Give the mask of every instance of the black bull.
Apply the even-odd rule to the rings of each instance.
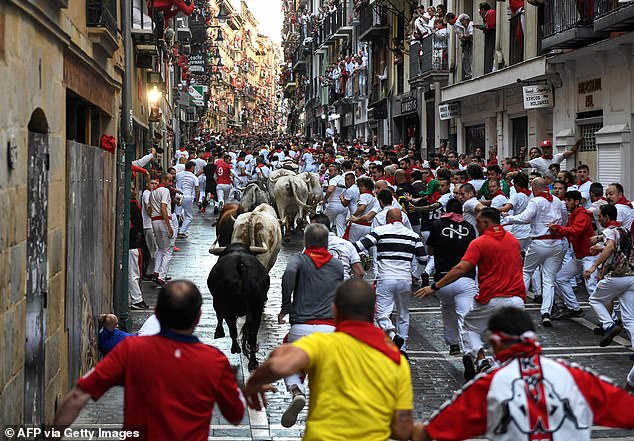
[[[248,367],[251,371],[256,368],[258,364],[256,357],[257,347],[257,336],[270,284],[270,279],[266,268],[257,259],[250,250],[249,246],[239,243],[234,243],[227,246],[210,272],[207,283],[208,287],[213,298],[213,305],[218,322],[214,338],[221,338],[225,336],[223,325],[223,320],[227,322],[232,342],[231,353],[241,353],[241,346],[244,353],[249,359]],[[237,342],[237,317],[246,317],[245,322],[242,328],[241,345]]]

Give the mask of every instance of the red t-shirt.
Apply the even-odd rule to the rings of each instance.
[[[77,385],[94,399],[98,399],[112,386],[123,385],[125,390],[124,430],[137,430],[141,427],[148,431],[140,439],[156,441],[193,440],[208,440],[211,415],[215,402],[228,422],[236,423],[242,420],[245,408],[244,401],[236,383],[235,376],[226,357],[220,350],[202,343],[195,337],[165,331],[158,335],[126,338],[111,351],[101,362],[78,381]]]
[[[474,299],[481,304],[487,304],[493,297],[510,297],[517,296],[525,299],[526,294],[523,279],[523,267],[520,243],[513,235],[507,232],[500,225],[485,230],[482,235],[471,242],[462,259],[478,267],[479,294]]]
[[[231,172],[232,166],[223,160],[218,162],[217,167],[216,173],[217,177],[216,182],[218,184],[231,184],[232,180],[231,176]]]

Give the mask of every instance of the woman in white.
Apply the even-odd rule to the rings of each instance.
[[[345,231],[347,209],[341,202],[340,196],[346,190],[344,178],[340,173],[340,165],[335,163],[329,165],[328,172],[330,178],[323,201],[327,206],[324,212],[328,217],[332,225],[336,225],[336,232],[339,237],[342,237]]]

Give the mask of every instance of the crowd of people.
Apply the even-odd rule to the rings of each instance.
[[[175,165],[164,172],[156,163],[142,200],[142,211],[151,221],[143,229],[145,241],[155,240],[154,264],[144,273],[162,287],[160,299],[174,307],[170,314],[188,313],[188,321],[173,320],[157,306],[156,314],[162,330],[151,345],[159,345],[159,338],[197,343],[191,335],[200,313],[179,302],[198,290],[182,281],[165,283],[175,237],[185,241],[194,210],[219,209],[230,199],[240,200],[242,189],[251,182],[265,183],[272,170],[283,169],[316,173],[322,186],[322,198],[304,231],[304,251],[290,257],[282,279],[282,305],[277,319],[281,325],[289,315],[291,326],[285,343],[251,376],[243,389],[250,406],[260,409],[273,382],[283,377],[292,396],[281,425],[291,427],[307,401],[303,375],[308,374],[311,391],[305,439],[462,439],[485,434],[492,439],[518,439],[519,434],[556,433],[574,439],[588,439],[592,423],[632,429],[632,396],[581,369],[542,358],[532,319],[522,311],[528,300],[540,305],[541,325],[549,329],[555,321],[585,316],[577,297],[583,284],[599,322],[594,332],[599,346],[607,346],[625,329],[634,337],[634,257],[631,231],[634,212],[621,184],[591,182],[589,166],[582,164],[571,170],[562,170],[561,164],[577,152],[583,139],[564,152],[555,153],[550,139],[513,157],[498,160],[496,148],[462,155],[444,146],[425,160],[416,149],[401,146],[376,148],[361,138],[347,144],[336,137],[316,138],[253,135],[244,137],[208,134],[174,154]],[[462,357],[466,387],[424,424],[413,424],[413,399],[408,361],[409,301],[413,292],[416,297],[437,296],[440,302],[445,339],[450,355]],[[154,351],[149,344],[129,344],[99,365],[95,373],[79,382],[72,398],[83,404],[89,397],[98,398],[114,380],[110,372],[136,368],[121,365],[137,351]],[[234,381],[222,391],[221,411],[234,423],[239,408]],[[487,354],[483,336],[487,329],[493,354]],[[137,162],[138,167],[149,164],[154,152]],[[60,424],[66,424],[72,414],[61,411]],[[456,424],[458,412],[471,423]],[[634,367],[626,381],[634,389]],[[108,318],[110,334],[114,328],[112,318]]]

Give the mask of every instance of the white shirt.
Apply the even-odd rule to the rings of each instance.
[[[159,187],[151,192],[149,199],[150,206],[152,207],[152,217],[158,216],[162,215],[161,207],[164,203],[166,205],[168,217],[171,217],[171,198],[169,189],[165,187]]]
[[[503,224],[530,224],[530,236],[533,238],[552,234],[552,231],[548,228],[547,224],[554,224],[563,225],[562,218],[562,214],[560,205],[561,201],[554,197],[552,203],[542,196],[538,196],[530,199],[525,210],[521,213],[517,215],[509,216],[503,219]],[[553,245],[560,241],[555,239],[540,240],[547,245]]]
[[[510,196],[510,202],[513,207],[512,214],[517,215],[522,213],[526,208],[532,195],[530,196],[523,193],[516,192]],[[511,233],[518,239],[525,239],[530,237],[530,224],[515,224],[512,227]]]
[[[146,207],[148,206],[151,192],[151,191],[147,189],[143,191],[142,196],[142,207],[141,212],[142,210],[143,228],[146,229],[151,229],[152,227],[151,219],[149,215],[148,216]]]
[[[493,208],[500,208],[509,202],[509,200],[506,196],[502,195],[496,195],[491,201],[491,205],[489,205]]]
[[[554,163],[559,164],[563,161],[563,153],[553,155],[553,159],[546,159],[542,157],[539,157],[528,161],[529,164],[540,173],[543,174],[547,171],[549,166]]]
[[[178,162],[181,157],[189,158],[189,154],[186,150],[182,151],[178,150],[175,153],[175,158],[177,162]]]
[[[160,323],[157,318],[155,314],[152,314],[143,324],[141,328],[139,329],[138,334],[140,336],[146,336],[155,335],[161,332],[161,328]]]
[[[193,160],[194,161],[196,165],[194,170],[194,174],[197,175],[198,175],[207,164],[207,161],[201,158],[198,157]]]
[[[396,201],[397,206],[396,207],[393,205],[385,207],[375,215],[372,221],[371,228],[372,231],[381,226],[386,225],[386,221],[387,213],[390,209],[395,208],[401,208]],[[403,226],[409,229],[409,230],[413,230],[410,222],[406,214],[401,211],[401,217]]]
[[[374,195],[369,193],[365,193],[359,195],[358,205],[364,205],[365,208],[361,216],[365,215],[373,211],[378,213],[381,209],[378,201]]]
[[[463,203],[463,215],[464,219],[472,225],[477,231],[476,224],[476,208],[480,203],[476,197],[472,197]]]
[[[341,175],[337,175],[333,177],[328,181],[328,186],[334,186],[334,191],[332,192],[328,201],[328,204],[334,206],[336,205],[341,206],[340,195],[346,190],[345,186],[344,177]]]
[[[173,166],[173,167],[177,173],[182,172],[185,170],[185,164],[177,164]]]
[[[584,208],[589,209],[592,204],[590,200],[590,187],[593,183],[589,180],[581,185],[575,184],[570,187],[568,191],[579,191],[586,202],[583,206]]]
[[[351,268],[352,264],[360,263],[360,257],[354,246],[350,241],[341,238],[331,231],[328,238],[328,249],[334,257],[340,260],[344,268],[344,280],[349,279],[352,273]]]
[[[473,179],[472,181],[471,179],[468,183],[472,185],[477,192],[479,192],[481,188],[485,181],[486,180],[480,179]]]
[[[194,198],[196,194],[195,189],[200,186],[197,178],[192,172],[188,171],[184,171],[176,174],[176,184],[177,188],[183,192],[183,197],[190,197]]]
[[[615,204],[617,211],[617,221],[621,223],[622,226],[628,230],[630,230],[634,219],[634,210],[628,206],[623,204]]]
[[[357,185],[353,184],[351,187],[347,188],[344,192],[344,197],[349,203],[348,208],[351,215],[357,211],[358,205],[360,198],[360,193]]]

